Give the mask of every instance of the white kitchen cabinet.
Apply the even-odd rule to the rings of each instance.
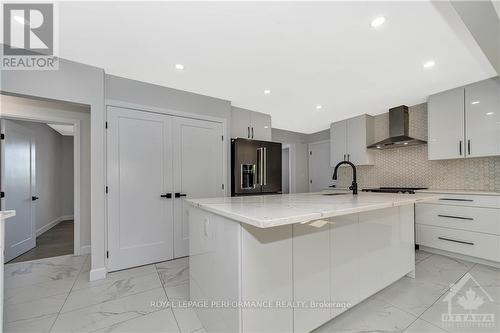
[[[491,79],[474,84],[465,87],[465,134],[467,141],[467,157],[495,156],[500,154],[500,80]]]
[[[256,140],[271,141],[271,117],[270,115],[257,112],[251,112],[250,114],[251,138]]]
[[[330,166],[333,167],[337,165],[341,161],[346,160],[347,142],[347,123],[345,120],[337,122],[331,124],[330,131]]]
[[[497,77],[450,90],[430,96],[428,102],[428,130],[429,134],[428,147],[428,156],[430,160],[435,160],[491,156],[500,156],[500,81]]]
[[[234,107],[233,106],[231,114],[231,137],[236,138],[234,137],[244,138],[267,141],[271,141],[271,117],[270,115]]]
[[[373,152],[366,148],[367,146],[372,143],[374,138],[373,131],[373,117],[368,115],[362,115],[357,117],[351,118],[338,122],[332,123],[330,129],[331,133],[330,137],[331,143],[331,157],[330,163],[332,167],[336,166],[339,162],[346,160],[351,162],[356,165],[374,165]]]
[[[416,241],[424,250],[432,252],[437,251],[445,251],[449,255],[465,255],[467,260],[498,266],[500,259],[500,196],[492,195],[453,194],[443,193],[441,198],[433,202],[420,203],[415,206],[415,218],[417,234]]]
[[[457,88],[445,92],[430,96],[428,102],[428,160],[449,159],[465,157],[464,136],[464,88]]]
[[[320,302],[326,304],[330,303],[330,252],[324,249],[330,248],[330,228],[328,222],[320,228],[306,224],[293,224],[293,289],[294,301],[299,302],[304,302],[312,307],[299,307],[294,309],[294,332],[309,332],[327,321],[331,318],[331,310],[327,307],[320,308],[314,307],[314,302]]]

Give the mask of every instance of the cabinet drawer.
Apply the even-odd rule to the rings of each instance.
[[[500,261],[500,236],[473,232],[469,231],[451,229],[433,226],[416,224],[416,236],[417,244],[443,250],[462,254],[494,261]]]
[[[491,196],[479,195],[472,195],[450,194],[442,193],[444,194],[435,193],[441,195],[441,198],[432,202],[434,203],[447,205],[462,206],[475,207],[496,208],[500,208],[500,196],[496,196],[492,195]]]
[[[500,235],[500,209],[469,207],[434,204],[417,204],[415,208],[415,219],[416,223],[458,229],[494,234]]]

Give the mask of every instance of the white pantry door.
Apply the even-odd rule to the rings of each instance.
[[[309,192],[315,192],[320,191],[326,189],[333,184],[332,178],[334,169],[330,165],[330,141],[323,141],[309,144]]]
[[[174,187],[177,195],[174,199],[174,257],[187,256],[189,248],[188,237],[188,212],[184,198],[203,198],[224,196],[224,191],[222,187],[224,183],[223,174],[223,152],[224,146],[222,138],[222,124],[214,122],[178,117],[174,117],[173,124],[173,130],[174,146],[173,150],[174,172]]]
[[[2,191],[5,192],[2,209],[16,211],[16,216],[11,218],[5,222],[5,263],[35,247],[36,244],[34,214],[34,201],[31,200],[35,190],[34,175],[35,158],[34,143],[30,130],[14,122],[7,120],[2,120],[2,132],[6,136],[2,143],[2,171],[4,174],[3,180],[4,182]]]
[[[107,135],[108,193],[108,270],[112,271],[172,259],[173,255],[173,198],[165,197],[173,192],[172,179],[172,145],[171,116],[113,107],[108,107],[107,119],[108,123]]]

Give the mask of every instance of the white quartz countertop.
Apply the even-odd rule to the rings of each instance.
[[[468,195],[479,195],[496,196],[500,196],[500,192],[487,191],[473,190],[465,190],[443,189],[427,189],[425,190],[419,190],[416,192],[421,193],[434,193],[441,194],[439,193],[447,194]]]
[[[195,206],[221,216],[258,227],[265,228],[283,225],[308,222],[320,219],[404,205],[418,202],[439,199],[439,195],[429,193],[407,194],[373,193],[359,193],[356,197],[350,192],[343,195],[323,195],[327,193],[339,193],[339,191],[325,191],[316,193],[288,194],[256,196],[226,197],[202,199],[187,199],[186,201]]]
[[[0,211],[0,220],[2,221],[8,218],[12,217],[16,215],[16,212],[13,210],[8,210],[6,211]]]

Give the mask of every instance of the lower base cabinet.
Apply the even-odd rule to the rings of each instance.
[[[322,223],[288,225],[262,229],[221,217],[194,207],[190,207],[190,301],[232,300],[239,306],[213,309],[195,309],[207,332],[309,332],[320,326],[414,270],[414,204],[406,205],[328,219]]]
[[[416,243],[431,250],[435,249],[452,254],[464,255],[469,260],[497,266],[500,264],[500,196],[490,195],[480,195],[466,194],[462,195],[442,193],[443,197],[435,202],[417,204],[415,209],[416,223]]]

